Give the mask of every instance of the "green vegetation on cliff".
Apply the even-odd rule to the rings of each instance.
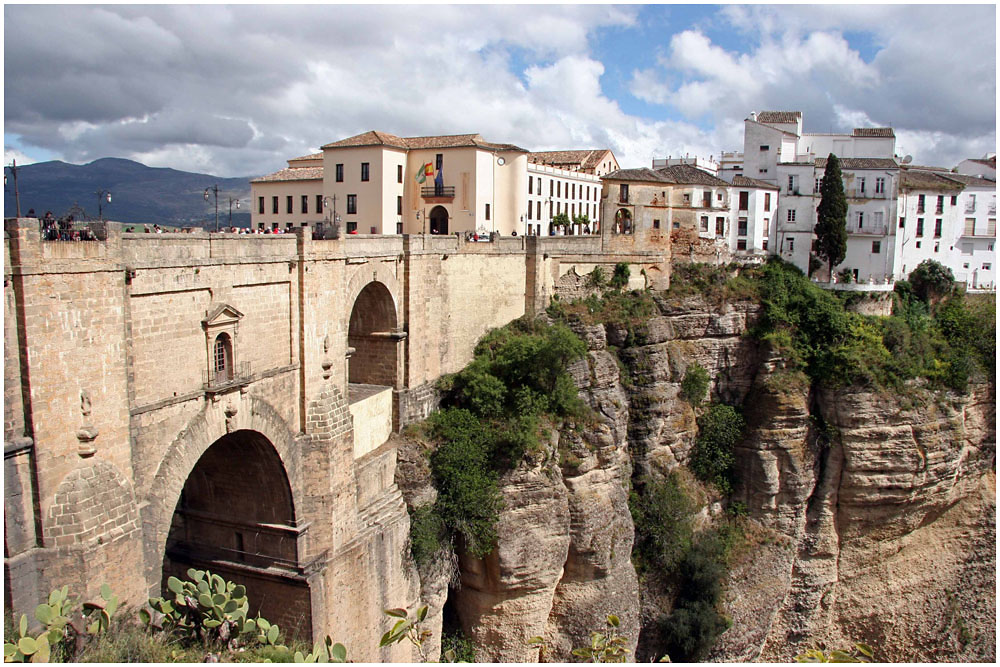
[[[432,477],[439,496],[433,506],[414,511],[411,526],[411,550],[418,563],[426,562],[448,538],[460,536],[468,552],[481,558],[493,550],[496,540],[496,524],[502,504],[499,483],[500,474],[515,467],[528,452],[539,449],[542,424],[565,418],[586,419],[588,410],[578,396],[576,388],[566,369],[569,363],[584,356],[587,346],[564,325],[549,325],[536,319],[522,318],[502,328],[490,331],[478,343],[473,361],[460,372],[443,378],[439,385],[443,393],[442,408],[430,416],[425,425],[427,436],[438,444],[430,459]]]

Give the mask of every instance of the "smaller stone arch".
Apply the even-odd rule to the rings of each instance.
[[[614,232],[617,234],[632,234],[634,231],[634,225],[631,211],[624,208],[619,208],[615,214],[615,221]]]

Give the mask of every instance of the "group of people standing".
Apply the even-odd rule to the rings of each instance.
[[[43,240],[52,241],[68,241],[97,240],[90,228],[74,229],[75,218],[72,214],[56,219],[51,211],[47,211],[40,221]],[[35,217],[34,208],[28,211],[28,217]]]

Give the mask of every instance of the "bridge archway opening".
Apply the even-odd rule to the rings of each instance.
[[[446,235],[449,233],[448,224],[449,216],[446,208],[440,205],[434,207],[429,214],[430,224],[430,233],[436,235]]]
[[[249,616],[259,614],[300,637],[309,638],[312,628],[310,588],[299,560],[305,530],[297,525],[289,481],[279,455],[269,440],[257,431],[239,430],[219,438],[201,456],[188,476],[171,520],[163,562],[161,585],[165,592],[167,579],[173,575],[185,581],[188,568],[205,569],[246,587],[250,605]]]
[[[349,360],[348,379],[350,384],[376,385],[395,388],[397,377],[397,347],[400,339],[394,302],[391,293],[383,283],[374,281],[365,286],[358,296],[352,309],[348,331],[348,346],[354,350]]]

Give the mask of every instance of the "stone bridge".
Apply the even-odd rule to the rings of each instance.
[[[629,262],[634,286],[669,281],[669,240],[657,247],[634,237],[510,237],[477,244],[456,237],[392,236],[313,240],[307,227],[287,235],[126,234],[109,231],[104,241],[43,242],[35,219],[5,220],[4,292],[5,362],[5,606],[28,614],[54,587],[64,585],[88,599],[107,581],[127,604],[140,605],[161,591],[166,577],[195,565],[246,584],[260,613],[301,637],[330,635],[347,645],[351,659],[367,661],[411,660],[409,646],[376,647],[388,624],[381,609],[418,605],[418,581],[408,553],[409,514],[394,481],[395,455],[389,433],[426,416],[436,405],[435,380],[466,365],[478,338],[489,329],[545,307],[554,293],[570,294],[595,266]]]

